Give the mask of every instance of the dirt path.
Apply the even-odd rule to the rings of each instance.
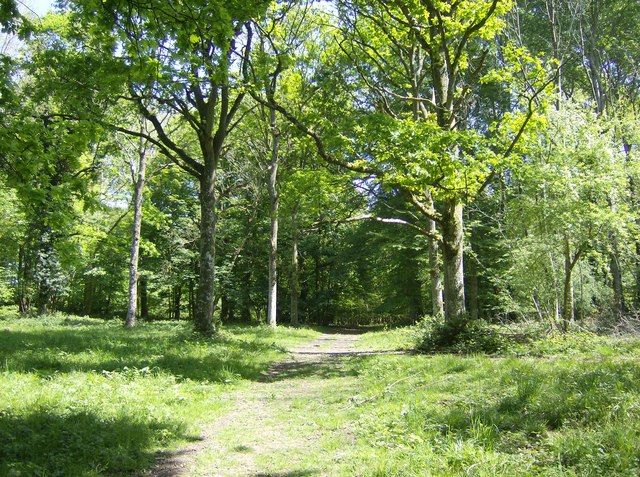
[[[229,395],[230,411],[219,418],[203,432],[202,439],[179,452],[160,458],[157,466],[144,475],[158,477],[226,476],[279,477],[294,477],[326,475],[322,469],[315,468],[304,459],[309,450],[318,446],[321,436],[313,431],[313,422],[305,422],[296,410],[298,400],[320,399],[320,395],[327,392],[327,387],[339,385],[339,379],[325,379],[339,377],[341,362],[349,357],[373,353],[369,351],[356,350],[355,343],[359,337],[359,333],[347,329],[341,332],[322,335],[312,342],[292,349],[287,359],[275,364],[256,382]]]

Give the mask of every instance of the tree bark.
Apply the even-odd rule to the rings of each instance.
[[[624,313],[626,308],[624,298],[622,276],[622,270],[620,264],[620,256],[617,244],[617,240],[613,236],[613,250],[610,256],[610,272],[612,276],[613,304],[614,313],[618,316],[620,316]]]
[[[91,275],[85,275],[84,278],[83,304],[83,314],[86,316],[91,316],[93,311],[93,304],[95,288],[95,277]]]
[[[242,291],[242,296],[241,321],[245,323],[250,323],[252,319],[252,307],[251,290],[251,286],[252,276],[250,268],[245,269]]]
[[[577,251],[575,255],[572,258],[571,249],[571,245],[568,237],[564,237],[564,287],[563,296],[562,319],[562,329],[565,333],[569,329],[569,325],[574,319],[574,297],[572,277],[573,270],[581,255],[581,251]]]
[[[39,242],[39,249],[37,253],[37,276],[36,274],[38,315],[44,315],[52,311],[55,290],[52,284],[58,274],[58,267],[57,258],[54,247],[55,237],[52,228],[47,226],[43,226],[43,231],[41,234]]]
[[[192,321],[194,320],[195,312],[196,292],[195,291],[195,280],[191,277],[188,282],[188,310],[189,320]]]
[[[270,213],[271,222],[269,256],[269,274],[267,322],[274,329],[277,325],[277,257],[278,235],[278,219],[279,199],[277,191],[277,178],[279,155],[279,133],[277,129],[277,118],[275,109],[270,108],[271,155],[271,161],[269,169],[268,188],[271,206]]]
[[[212,334],[216,328],[214,324],[215,243],[217,222],[215,186],[216,168],[212,167],[200,177],[200,203],[201,213],[200,236],[200,265],[196,309],[194,319],[194,326],[196,331],[206,335]]]
[[[18,301],[19,312],[22,314],[26,314],[29,312],[30,304],[29,296],[27,290],[27,263],[24,243],[19,249],[19,262],[17,279]]]
[[[478,266],[475,258],[471,256],[466,266],[467,274],[467,287],[466,285],[469,316],[469,320],[476,320],[480,318],[479,305],[478,280]]]
[[[457,324],[465,320],[466,311],[465,304],[463,258],[464,251],[463,240],[463,207],[456,198],[444,200],[442,219],[443,258],[445,313],[445,321],[451,324]]]
[[[440,265],[440,248],[437,240],[429,236],[428,241],[428,247],[430,274],[430,283],[432,303],[432,310],[433,316],[439,316],[444,314],[443,288],[442,281],[442,277]],[[437,235],[436,225],[435,221],[431,219],[427,219],[427,230],[433,235]],[[427,207],[433,208],[433,201],[429,191]]]
[[[180,284],[173,287],[173,317],[176,321],[181,319],[181,312],[182,290],[182,285]]]
[[[131,328],[135,326],[136,322],[137,294],[138,267],[139,259],[139,250],[141,233],[142,215],[143,193],[146,177],[146,160],[147,156],[146,141],[141,137],[139,141],[138,157],[137,178],[134,178],[134,217],[132,229],[132,239],[130,251],[129,274],[128,301],[127,312],[125,322],[126,327]],[[134,166],[130,162],[131,172],[134,177]]]

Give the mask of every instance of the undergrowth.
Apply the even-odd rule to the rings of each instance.
[[[503,350],[508,347],[508,339],[493,327],[481,320],[461,320],[457,322],[449,322],[440,317],[426,317],[418,326],[419,331],[417,335],[416,348],[421,351],[429,353],[445,352],[466,354],[481,353],[493,354]]]

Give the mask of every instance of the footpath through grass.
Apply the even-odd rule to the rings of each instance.
[[[125,330],[120,323],[84,318],[63,316],[34,319],[18,319],[12,316],[0,317],[0,476],[48,476],[132,475],[151,465],[158,450],[175,448],[199,437],[200,427],[225,411],[222,396],[241,382],[254,379],[273,362],[283,357],[287,347],[312,338],[319,333],[309,330],[281,328],[274,332],[265,327],[227,327],[220,337],[199,340],[193,336],[188,323],[166,322],[144,324],[133,330]]]
[[[498,356],[422,355],[364,355],[350,357],[330,373],[333,383],[319,399],[295,402],[297,420],[291,420],[304,439],[305,432],[322,436],[317,454],[307,456],[308,462],[317,462],[326,475],[413,476],[640,476],[640,343],[639,339],[602,337],[584,333],[564,336],[549,336],[524,345],[514,345]],[[364,336],[358,345],[381,349],[390,344],[400,344],[402,336],[409,338],[412,330],[403,329]],[[325,380],[326,371],[304,379]],[[283,416],[288,414],[287,409],[280,409]]]
[[[277,377],[274,383],[255,382],[260,372],[285,355],[283,349],[319,335],[315,331],[281,328],[276,334],[263,327],[231,327],[215,340],[194,339],[186,323],[154,323],[129,332],[117,324],[90,319],[61,317],[44,319],[0,319],[0,476],[58,476],[135,475],[152,464],[156,450],[177,448],[199,437],[201,428],[232,411],[231,406],[264,406],[266,420],[246,429],[248,435],[264,432],[266,424],[302,443],[304,451],[294,455],[276,445],[271,453],[253,460],[269,475],[388,476],[640,476],[640,340],[580,334],[544,337],[526,344],[511,344],[493,356],[389,354],[357,354],[301,367]],[[356,345],[363,350],[409,348],[415,332],[409,329],[365,333]],[[221,436],[232,453],[252,452],[249,447],[233,445],[238,436]],[[199,467],[206,476],[207,459],[225,459],[220,450],[210,449],[215,455],[199,457]]]

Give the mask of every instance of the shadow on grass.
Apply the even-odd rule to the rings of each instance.
[[[357,376],[360,372],[375,355],[370,353],[329,353],[325,354],[319,354],[309,355],[307,359],[301,360],[289,360],[278,363],[272,366],[257,379],[262,382],[269,382],[284,381],[294,379],[303,379],[311,377],[323,379],[331,379],[352,376]]]
[[[612,410],[624,411],[620,407],[625,396],[640,394],[640,363],[591,363],[588,368],[575,363],[556,363],[538,367],[522,366],[515,366],[508,377],[501,384],[510,390],[491,403],[460,404],[451,408],[445,418],[451,429],[461,430],[470,428],[474,422],[481,421],[497,430],[520,431],[536,434],[546,430],[556,430],[568,423],[588,425],[596,424],[616,416],[611,414]]]
[[[75,371],[105,373],[145,369],[149,372],[165,372],[180,378],[211,382],[222,382],[240,377],[246,379],[257,379],[269,364],[268,353],[277,354],[285,351],[274,343],[238,340],[225,336],[220,336],[206,340],[196,339],[184,332],[162,332],[144,329],[129,331],[116,327],[71,327],[55,328],[44,331],[0,331],[0,371],[26,372],[45,376],[57,373],[66,373]]]
[[[5,415],[0,417],[0,475],[9,476],[45,475],[49,477],[108,474],[113,475],[130,475],[153,462],[154,458],[153,448],[168,439],[189,438],[180,424],[169,422],[142,422],[130,417],[122,417],[112,420],[104,420],[90,413],[71,413],[67,415],[59,415],[40,410],[24,416]]]

